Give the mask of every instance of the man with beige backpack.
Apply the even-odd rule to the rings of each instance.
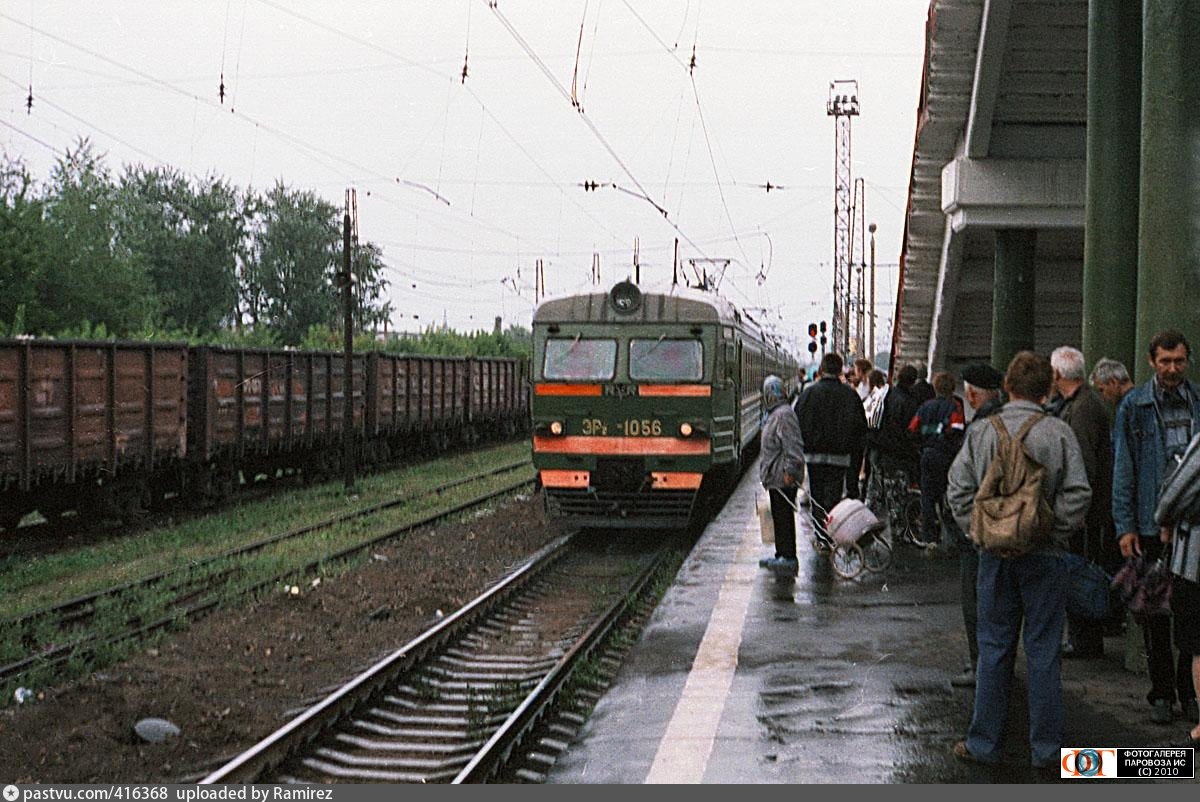
[[[1033,765],[1044,769],[1057,765],[1065,726],[1059,650],[1065,615],[1066,570],[1060,556],[1074,530],[1082,526],[1092,497],[1077,439],[1066,422],[1046,415],[1041,405],[1052,390],[1053,372],[1048,358],[1023,350],[1010,362],[1003,384],[1011,400],[984,425],[970,427],[962,447],[949,470],[947,500],[956,521],[980,547],[977,587],[979,651],[974,709],[966,740],[954,745],[954,755],[963,760],[992,764],[1000,762],[1018,639],[1023,632],[1027,662],[1030,739]]]

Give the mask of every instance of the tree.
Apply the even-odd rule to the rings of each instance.
[[[44,204],[34,191],[32,178],[22,161],[10,158],[6,152],[0,160],[0,288],[0,326],[11,335],[27,333],[30,315],[36,320],[41,311],[38,305],[37,288],[45,268],[46,228],[43,218]]]
[[[254,273],[249,280],[261,287],[261,307],[257,314],[259,321],[276,330],[284,344],[299,344],[312,325],[328,325],[336,319],[336,300],[333,281],[341,245],[341,234],[337,209],[311,192],[290,190],[280,182],[263,198],[258,209],[262,228],[258,235]]]
[[[172,168],[128,167],[119,188],[120,240],[132,257],[141,261],[156,286],[166,325],[210,334],[234,319],[237,305],[237,256],[242,247],[244,227],[243,212],[237,192],[223,180],[212,176],[195,188],[187,178]]]
[[[36,309],[30,311],[29,328],[52,332],[79,326],[85,322],[102,325],[120,337],[159,317],[159,305],[151,278],[139,260],[117,245],[117,189],[103,163],[103,154],[96,154],[86,138],[65,154],[53,167],[45,199],[46,244],[43,268],[36,278]]]
[[[352,272],[354,276],[353,296],[355,304],[355,325],[357,331],[364,332],[389,319],[392,310],[390,303],[383,299],[388,283],[382,276],[384,265],[381,248],[376,244],[368,242],[360,242],[352,251]]]

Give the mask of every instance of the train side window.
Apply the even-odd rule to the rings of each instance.
[[[543,367],[543,377],[547,379],[570,380],[611,380],[615,373],[617,344],[616,340],[596,339],[581,339],[577,337],[572,339],[562,338],[546,340]]]

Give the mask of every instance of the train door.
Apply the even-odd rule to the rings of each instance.
[[[734,436],[733,440],[735,449],[734,457],[740,471],[742,456],[742,415],[741,404],[744,397],[745,381],[743,342],[739,336],[736,346],[736,359],[732,372],[736,378],[735,382],[733,408],[734,424]]]

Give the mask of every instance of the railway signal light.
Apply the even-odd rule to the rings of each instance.
[[[818,329],[817,324],[813,323],[808,324],[808,336],[815,338],[818,333]]]
[[[811,341],[808,345],[808,350],[810,354],[815,354],[817,350],[818,346],[816,341]]]

